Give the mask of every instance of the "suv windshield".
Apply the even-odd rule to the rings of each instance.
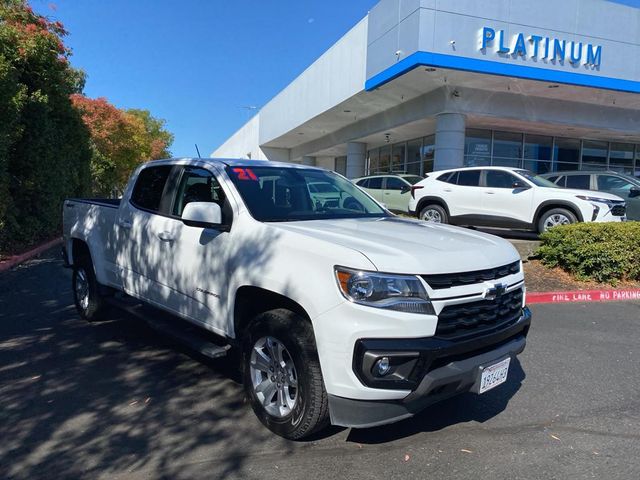
[[[386,217],[390,214],[351,182],[340,176],[331,172],[321,170],[297,168],[252,166],[253,167],[227,167],[226,171],[242,197],[251,214],[257,221],[276,222],[323,219],[378,217]]]
[[[515,174],[516,173],[528,180],[537,186],[541,187],[552,188],[562,188],[557,185],[549,180],[546,179],[534,174],[527,170],[515,170]]]

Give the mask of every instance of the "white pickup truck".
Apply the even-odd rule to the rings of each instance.
[[[435,402],[467,391],[482,393],[506,381],[510,363],[524,348],[532,316],[525,304],[525,287],[520,257],[508,241],[479,232],[396,217],[344,177],[319,168],[263,161],[202,159],[173,159],[145,163],[134,172],[121,200],[68,199],[64,204],[64,256],[73,270],[73,288],[77,310],[87,321],[99,318],[108,304],[131,298],[170,313],[179,329],[217,339],[207,351],[214,356],[234,351],[240,353],[245,390],[259,419],[273,432],[297,440],[331,424],[353,427],[375,426],[407,418]],[[337,194],[327,198],[312,185],[328,183]]]

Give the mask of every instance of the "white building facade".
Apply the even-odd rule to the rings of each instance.
[[[430,171],[463,166],[486,165],[522,166],[538,173],[580,169],[612,169],[640,175],[640,10],[632,0],[491,0],[382,0],[352,29],[211,154],[215,157],[265,159],[310,164],[331,168],[351,178],[371,173],[398,172],[425,174]]]

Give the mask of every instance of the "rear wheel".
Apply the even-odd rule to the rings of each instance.
[[[72,286],[74,297],[74,301],[77,311],[83,319],[90,321],[99,320],[104,312],[105,308],[104,298],[100,291],[100,286],[97,282],[90,257],[82,257],[78,261],[73,270],[72,279]]]
[[[421,209],[419,215],[420,219],[428,222],[437,223],[448,223],[448,217],[446,211],[442,206],[435,204],[430,204]]]
[[[542,214],[538,222],[538,232],[542,233],[556,226],[572,224],[577,222],[576,216],[569,210],[562,208],[554,208]]]
[[[312,328],[307,320],[287,310],[280,309],[261,314],[250,325],[245,336],[243,353],[244,387],[253,409],[260,421],[273,432],[287,439],[301,439],[325,427],[328,423],[328,398],[324,386]]]

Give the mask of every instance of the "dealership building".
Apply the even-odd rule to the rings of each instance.
[[[371,173],[402,172],[421,174],[461,166],[496,165],[524,167],[539,173],[580,169],[611,169],[640,175],[640,10],[632,0],[490,0],[382,0],[356,25],[282,91],[258,111],[256,115],[213,152],[212,156],[286,161],[327,167],[351,178]]]

